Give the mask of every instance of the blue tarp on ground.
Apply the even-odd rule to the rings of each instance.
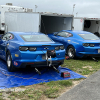
[[[25,68],[18,70],[20,71],[12,72],[8,72],[6,64],[3,60],[0,60],[0,89],[7,88],[22,86],[24,86],[31,85],[45,82],[54,81],[61,80],[65,80],[79,78],[87,78],[83,76],[78,74],[67,68],[58,67],[60,68],[58,68],[60,72],[60,73],[58,73],[52,69],[46,69],[46,68],[41,70],[42,74],[40,75],[35,72],[33,68],[27,68],[29,69]],[[63,78],[61,77],[61,72],[63,72],[66,71],[70,72],[71,76],[70,78]]]

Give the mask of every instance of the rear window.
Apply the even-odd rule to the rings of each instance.
[[[79,36],[86,40],[99,40],[99,39],[96,35],[92,34],[78,34]]]
[[[45,35],[20,35],[23,40],[27,42],[51,42],[51,39]]]

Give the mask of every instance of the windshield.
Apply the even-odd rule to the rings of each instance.
[[[23,40],[27,42],[51,42],[50,38],[45,35],[20,35]]]
[[[96,36],[97,35],[91,34],[78,34],[79,36],[86,40],[98,40],[100,38]]]

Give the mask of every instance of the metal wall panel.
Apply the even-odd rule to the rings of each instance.
[[[37,13],[38,14],[28,13],[6,13],[5,18],[5,22],[8,27],[8,31],[13,31],[28,32],[39,32],[39,14]]]
[[[81,30],[82,32],[84,24],[84,19],[74,19],[73,26],[75,31],[76,30]]]

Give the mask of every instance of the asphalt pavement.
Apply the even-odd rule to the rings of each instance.
[[[98,71],[92,75],[90,76],[86,79],[73,88],[71,89],[67,92],[62,95],[56,99],[54,100],[100,100],[100,70]]]

